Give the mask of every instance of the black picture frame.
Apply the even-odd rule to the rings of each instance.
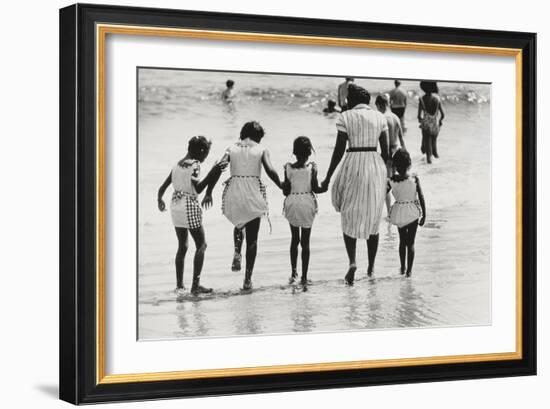
[[[536,33],[464,29],[236,14],[78,4],[60,9],[60,285],[60,399],[76,404],[117,401],[300,390],[527,375],[536,375],[536,78]],[[277,374],[103,384],[97,382],[96,327],[96,240],[96,77],[95,68],[97,23],[105,23],[165,27],[181,27],[212,30],[360,39],[490,47],[514,48],[522,50],[522,196],[522,330],[521,359],[512,360],[328,371],[285,374]]]

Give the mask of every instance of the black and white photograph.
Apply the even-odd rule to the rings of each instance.
[[[137,242],[138,340],[190,338],[491,325],[491,84],[424,78],[377,78],[253,72],[231,72],[159,67],[137,67],[137,181],[137,212]]]

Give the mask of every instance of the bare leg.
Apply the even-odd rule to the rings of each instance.
[[[178,240],[178,248],[175,259],[176,276],[177,284],[177,289],[184,289],[183,278],[184,264],[184,260],[188,247],[188,231],[186,228],[176,227],[175,229]]]
[[[290,257],[291,263],[291,276],[289,280],[289,284],[292,284],[298,278],[297,269],[298,248],[300,241],[300,231],[299,227],[297,227],[290,225],[291,233]]]
[[[432,138],[432,151],[433,155],[435,158],[439,158],[439,155],[437,149],[437,139],[438,135],[433,135]]]
[[[310,256],[310,242],[311,228],[302,228],[301,231],[301,242],[300,240],[302,251],[301,255],[302,261],[302,270],[301,283],[305,286],[308,282],[307,278]]]
[[[189,230],[196,246],[196,249],[194,259],[193,277],[193,281],[192,285],[191,292],[195,295],[202,293],[207,293],[212,292],[212,289],[203,287],[200,284],[200,278],[203,266],[204,260],[204,256],[207,246],[205,239],[205,233],[203,227],[198,228]]]
[[[407,269],[406,273],[407,277],[410,277],[412,273],[412,269],[415,255],[415,238],[417,230],[418,224],[418,220],[416,220],[407,226]]]
[[[398,228],[399,236],[399,246],[400,268],[400,272],[403,276],[405,274],[406,268],[405,261],[406,263],[406,258],[407,242],[408,244],[407,237],[407,230],[405,225],[404,227],[400,228]]]
[[[241,262],[242,256],[241,254],[243,241],[244,237],[244,233],[243,228],[239,229],[235,227],[233,232],[234,246],[234,255],[231,267],[232,271],[241,271]]]
[[[423,141],[424,151],[426,155],[427,163],[430,164],[432,163],[432,153],[433,155],[432,146],[432,138],[429,132],[423,130],[422,133],[423,137]]]
[[[245,237],[247,246],[246,249],[246,264],[245,279],[243,285],[243,289],[248,290],[252,288],[252,284],[251,279],[253,271],[257,253],[257,241],[261,218],[256,218],[245,225],[246,232]]]
[[[344,234],[343,236],[346,249],[349,261],[349,268],[347,273],[345,277],[345,281],[347,285],[352,285],[355,277],[355,273],[357,269],[356,264],[356,238],[353,238]]]
[[[379,240],[379,236],[380,235],[376,234],[374,235],[370,235],[368,239],[367,240],[368,260],[369,266],[368,264],[367,274],[369,277],[373,274],[375,260],[377,252]]]

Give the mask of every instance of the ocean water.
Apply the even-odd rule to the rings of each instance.
[[[262,178],[268,187],[272,233],[265,218],[260,231],[258,255],[253,279],[254,292],[240,293],[244,272],[231,272],[232,251],[232,226],[221,213],[221,182],[230,175],[224,174],[214,192],[214,207],[204,213],[204,224],[208,245],[201,282],[214,289],[213,295],[176,297],[174,259],[177,243],[169,212],[158,212],[156,200],[157,190],[176,162],[186,154],[187,142],[191,136],[199,134],[213,138],[212,151],[202,167],[205,173],[230,145],[237,140],[241,126],[249,120],[258,120],[267,132],[262,142],[270,151],[273,163],[282,176],[284,163],[292,160],[292,140],[299,135],[308,135],[314,144],[320,179],[324,178],[335,140],[335,115],[323,115],[322,110],[329,98],[336,99],[336,89],[342,78],[140,69],[138,85],[138,314],[138,339],[156,339],[427,327],[486,325],[491,324],[490,203],[490,84],[439,83],[446,116],[438,141],[440,157],[429,166],[420,152],[421,133],[416,120],[419,91],[418,81],[403,81],[402,86],[410,95],[406,116],[406,143],[413,160],[412,171],[418,174],[425,194],[428,216],[425,226],[418,228],[413,276],[408,279],[399,275],[398,230],[383,219],[380,230],[380,244],[373,278],[366,278],[367,256],[365,242],[358,241],[358,268],[356,285],[347,288],[342,281],[348,265],[340,227],[340,218],[331,205],[329,192],[318,196],[319,212],[312,230],[309,278],[313,281],[307,292],[288,285],[290,230],[282,214],[283,196],[267,177]],[[356,83],[365,87],[375,96],[392,88],[394,81],[386,79],[357,79]],[[229,77],[235,81],[236,101],[231,107],[223,103],[219,97]],[[194,245],[191,240],[185,263],[184,281],[187,288],[191,286]],[[169,205],[172,189],[165,194],[165,202]]]

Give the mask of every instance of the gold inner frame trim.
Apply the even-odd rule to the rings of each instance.
[[[372,40],[345,38],[285,35],[277,34],[156,27],[106,24],[96,24],[96,31],[96,195],[96,231],[97,235],[96,246],[96,383],[100,384],[197,379],[220,377],[278,374],[393,367],[514,360],[522,359],[522,53],[521,49],[444,44]],[[306,364],[229,368],[164,372],[121,374],[105,374],[105,165],[105,43],[107,34],[143,36],[155,36],[177,38],[277,43],[301,45],[312,45],[414,51],[477,54],[515,57],[516,73],[516,270],[516,349],[510,352],[478,354],[356,361],[329,362]]]

